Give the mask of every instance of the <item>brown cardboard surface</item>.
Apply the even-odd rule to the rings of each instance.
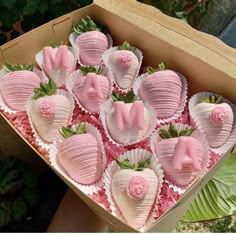
[[[208,51],[209,50],[219,55],[218,59],[223,60],[223,59],[231,61],[235,64],[236,62],[236,50],[229,47],[221,41],[215,37],[205,33],[200,32],[194,29],[184,22],[167,16],[163,14],[158,10],[155,7],[137,2],[136,0],[125,0],[127,1],[111,0],[104,1],[102,0],[95,0],[94,2],[98,5],[121,16],[128,21],[133,23],[137,26],[142,28],[152,34],[158,33],[158,36],[166,41],[171,44],[175,45],[180,49],[184,48],[184,50],[197,57],[204,59],[210,58],[210,60],[204,61],[210,63],[213,61],[209,56]],[[206,48],[207,53],[203,53]],[[168,31],[164,30],[168,28]],[[174,40],[172,39],[174,34]],[[211,64],[215,65],[215,63]]]
[[[133,0],[125,1],[112,0],[106,1],[100,0],[96,0],[94,4],[82,9],[67,14],[25,34],[18,38],[0,47],[0,62],[21,63],[30,63],[34,62],[34,57],[36,53],[51,42],[59,43],[61,41],[67,41],[73,24],[79,21],[82,16],[89,15],[102,23],[108,24],[115,43],[120,43],[126,40],[143,51],[144,57],[144,63],[147,65],[157,66],[159,62],[164,61],[168,67],[176,70],[184,74],[188,79],[191,93],[204,90],[216,92],[236,102],[236,96],[234,88],[236,85],[236,77],[235,50],[231,49],[213,37],[203,34],[192,29],[184,23],[166,16],[162,14],[157,10],[152,7],[137,3]],[[155,223],[148,231],[171,231],[181,217],[184,213],[194,197],[200,189],[210,178],[223,161],[222,159],[203,179],[195,183],[192,187],[178,202],[175,206]],[[98,204],[94,202],[53,169],[88,206],[104,220],[116,231],[131,232],[136,231],[110,214]],[[12,127],[7,119],[0,124],[2,128]],[[51,165],[40,153],[33,149],[49,166]],[[32,148],[27,141],[28,146]]]

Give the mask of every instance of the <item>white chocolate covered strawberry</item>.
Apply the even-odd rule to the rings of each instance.
[[[209,140],[209,145],[213,148],[217,148],[221,146],[225,143],[229,136],[230,136],[234,120],[234,115],[231,106],[227,103],[222,103],[222,96],[216,96],[212,95],[204,98],[201,103],[199,103],[195,106],[193,108],[190,113],[196,124],[199,129],[203,130],[206,135],[208,142]]]
[[[65,84],[68,77],[71,73],[75,71],[77,62],[77,60],[74,55],[69,49],[67,45],[63,45],[54,48],[49,46],[43,48],[43,50],[39,52],[36,56],[36,60],[37,62],[41,67],[49,78],[53,80],[56,84],[58,88],[59,87]]]
[[[136,164],[130,164],[128,159],[121,161],[121,162],[117,160],[118,165],[122,168],[119,171],[115,172],[112,178],[111,183],[111,190],[112,196],[117,206],[121,212],[126,222],[131,226],[138,229],[144,226],[152,209],[157,196],[158,190],[160,183],[158,180],[157,176],[153,170],[147,167],[150,162],[150,158],[144,161],[140,161]]]
[[[149,136],[152,132],[154,130],[156,121],[155,116],[155,112],[153,108],[149,105],[140,100],[137,100],[132,91],[125,96],[113,94],[113,98],[115,101],[108,100],[101,109],[101,113],[100,113],[105,130],[112,140],[119,144],[125,145],[129,145],[143,140]]]
[[[87,16],[85,20],[83,17],[80,23],[73,26],[73,31],[75,35],[76,33],[75,43],[79,50],[79,56],[80,62],[84,65],[97,65],[101,64],[102,60],[102,54],[107,50],[109,45],[107,37],[102,31],[103,31],[103,27],[96,23],[88,16]]]
[[[139,71],[140,65],[142,54],[139,50],[134,47],[130,46],[129,42],[125,42],[120,46],[116,47],[109,50],[103,55],[104,62],[111,70],[114,76],[115,81],[119,88],[124,89],[130,89],[134,80],[137,76]],[[138,53],[139,57],[137,55]]]
[[[111,90],[112,84],[111,86],[111,82],[108,77],[102,74],[103,70],[102,67],[96,68],[92,66],[88,67],[81,66],[79,71],[76,72],[72,74],[72,78],[75,79],[72,90],[73,93],[76,98],[83,107],[85,109],[89,111],[89,112],[98,113],[100,110],[101,105],[110,97]]]
[[[98,141],[94,135],[86,131],[86,127],[84,123],[79,123],[75,128],[69,127],[63,127],[61,133],[64,138],[60,144],[58,150],[57,157],[58,161],[62,167],[70,177],[77,182],[84,185],[89,185],[93,184],[101,179],[103,171],[104,166],[103,164],[101,147]]]
[[[52,143],[60,134],[58,130],[63,126],[67,126],[70,123],[73,110],[73,102],[65,95],[57,93],[56,89],[56,85],[51,79],[47,84],[43,83],[40,83],[40,88],[35,89],[35,94],[32,98],[30,106],[27,112],[35,130],[38,134],[44,141],[48,143]],[[70,95],[64,91],[60,91],[64,94]]]
[[[8,73],[2,77],[0,79],[0,92],[5,104],[11,109],[15,111],[24,111],[25,109],[25,103],[29,97],[33,95],[34,91],[34,89],[39,87],[40,83],[40,78],[37,74],[33,72],[33,65],[18,65],[20,64],[14,65],[6,64],[4,68]]]
[[[180,76],[175,72],[171,70],[164,70],[166,65],[160,64],[158,69],[154,69],[150,67],[147,68],[149,74],[141,82],[140,87],[138,91],[140,97],[145,100],[149,102],[156,111],[157,119],[163,119],[173,117],[177,111],[181,103],[181,97],[183,86]]]
[[[208,158],[208,148],[204,146],[199,140],[197,136],[196,138],[193,133],[194,129],[192,127],[188,127],[182,128],[179,132],[174,124],[170,124],[168,128],[164,127],[160,128],[159,131],[160,138],[158,142],[154,143],[154,150],[157,157],[164,171],[165,176],[171,183],[180,187],[184,187],[188,185],[205,169],[204,167]],[[203,134],[200,135],[202,141],[206,140]]]

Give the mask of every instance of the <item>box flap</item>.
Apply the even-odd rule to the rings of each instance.
[[[196,57],[232,77],[236,79],[236,50],[228,46],[217,38],[208,34],[196,30],[184,22],[180,20],[165,15],[154,7],[140,3],[134,0],[121,1],[117,0],[109,0],[105,1],[101,0],[95,0],[94,4],[98,5],[103,8],[113,12],[130,22],[143,29],[149,33],[160,38],[170,44],[186,52],[191,55]]]

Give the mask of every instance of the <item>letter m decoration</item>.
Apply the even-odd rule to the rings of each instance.
[[[114,111],[114,115],[115,125],[117,129],[122,130],[125,128],[135,128],[141,130],[143,129],[144,125],[144,106],[142,101],[135,101],[132,105],[130,109],[129,110],[128,104],[127,104],[122,101],[117,101],[114,106],[115,110]]]
[[[62,46],[60,46],[57,50],[55,54],[55,50],[57,49],[50,47],[45,47],[43,50],[44,65],[46,70],[50,70],[54,68],[59,68],[68,69],[69,67],[68,51],[68,47],[64,45]]]

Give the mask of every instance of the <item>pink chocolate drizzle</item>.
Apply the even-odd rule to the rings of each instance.
[[[182,85],[180,77],[174,72],[170,70],[165,70],[163,71],[159,71],[145,77],[140,86],[139,95],[150,103],[155,109],[157,114],[157,118],[161,119],[166,118],[172,117],[176,112],[180,104],[181,100]]]
[[[40,84],[40,77],[35,73],[31,71],[25,70],[20,70],[18,71],[10,72],[0,79],[0,92],[4,101],[8,107],[9,106],[12,110],[19,111],[24,111],[25,107],[24,108],[25,103],[29,97],[33,95],[34,91],[34,88],[38,88]]]
[[[84,33],[76,38],[76,43],[79,48],[79,52],[80,60],[83,65],[99,65],[102,61],[102,56],[104,52],[108,49],[108,41],[106,35],[98,31],[92,31]]]

